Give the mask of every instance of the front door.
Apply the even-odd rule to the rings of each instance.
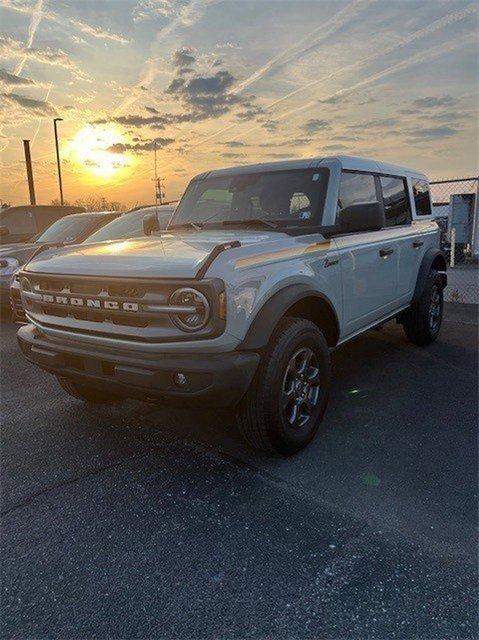
[[[383,230],[345,234],[334,239],[339,256],[341,269],[343,310],[343,324],[342,339],[380,320],[396,308],[398,293],[398,253],[396,243],[396,235],[393,229],[381,229]],[[375,176],[367,173],[343,171],[341,178],[338,203],[338,211],[352,205],[377,203],[381,197],[380,186]]]

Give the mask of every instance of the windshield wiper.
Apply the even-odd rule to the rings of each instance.
[[[278,229],[279,225],[272,221],[266,219],[256,218],[247,218],[249,219],[229,220],[225,220],[221,222],[222,225],[235,226],[243,226],[262,225],[274,229]]]
[[[205,224],[201,222],[187,221],[187,222],[170,225],[169,225],[167,229],[180,228],[192,228],[198,231],[202,229],[204,225]]]

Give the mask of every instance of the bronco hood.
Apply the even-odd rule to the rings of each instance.
[[[266,242],[281,235],[275,232],[255,233],[242,230],[228,231],[214,231],[187,233],[180,235],[166,234],[160,236],[72,246],[62,249],[46,250],[38,255],[25,267],[27,271],[38,273],[116,277],[156,277],[193,278],[201,266],[215,246],[222,243],[238,240],[243,244]]]

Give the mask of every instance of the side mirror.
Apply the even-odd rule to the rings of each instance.
[[[0,235],[1,237],[9,235],[9,229],[5,226],[0,226]]]
[[[379,202],[366,204],[356,204],[345,208],[340,211],[337,218],[337,222],[342,233],[380,230],[385,226],[384,210]]]
[[[157,217],[155,213],[151,213],[144,216],[143,221],[143,233],[147,236],[152,234],[153,232],[160,231],[160,226]]]

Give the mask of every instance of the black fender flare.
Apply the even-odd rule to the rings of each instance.
[[[266,346],[277,324],[291,306],[305,298],[313,297],[327,303],[334,315],[337,327],[339,328],[339,323],[335,308],[327,296],[305,284],[293,284],[285,287],[274,294],[265,302],[256,315],[251,323],[244,339],[238,347],[239,350],[256,350],[261,349]]]
[[[440,249],[434,248],[429,248],[424,255],[419,270],[412,300],[412,304],[418,301],[422,295],[427,278],[435,261],[438,262],[441,268],[437,270],[441,273],[444,288],[447,284],[447,274],[446,276],[447,262],[444,254]]]

